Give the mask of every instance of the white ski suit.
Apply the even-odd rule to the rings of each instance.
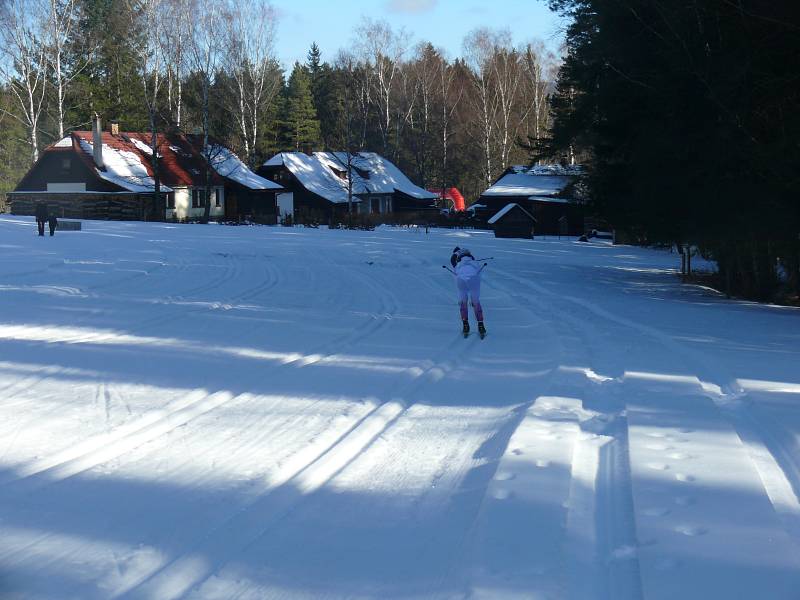
[[[483,322],[483,313],[480,301],[481,265],[477,262],[469,254],[461,257],[459,261],[455,266],[456,282],[459,295],[459,302],[461,317],[464,321],[468,320],[468,300],[471,302],[477,321]]]

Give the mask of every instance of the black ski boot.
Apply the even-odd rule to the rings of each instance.
[[[462,331],[464,338],[468,337],[470,330],[469,322],[467,320],[463,320],[463,326]]]
[[[483,322],[481,321],[479,322],[478,323],[478,330],[481,340],[485,337],[486,333],[486,329]]]

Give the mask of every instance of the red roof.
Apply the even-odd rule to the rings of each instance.
[[[188,136],[181,134],[161,134],[157,134],[157,150],[161,158],[159,162],[159,171],[162,184],[172,187],[179,186],[205,186],[205,171],[206,161],[201,152],[203,142],[196,136]],[[103,145],[118,150],[138,154],[142,165],[146,168],[148,175],[153,176],[150,155],[142,147],[151,147],[151,133],[121,132],[115,136],[106,131],[101,133]],[[90,155],[83,151],[77,139],[92,143],[94,134],[90,131],[76,131],[72,133],[74,149],[88,159],[94,169],[94,164]],[[211,168],[211,183],[220,186],[224,180]],[[49,149],[60,150],[52,145]]]

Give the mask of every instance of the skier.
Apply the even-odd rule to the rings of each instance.
[[[53,236],[57,227],[58,227],[58,222],[57,217],[52,213],[48,216],[48,221],[50,236]]]
[[[464,337],[468,335],[470,330],[468,316],[468,300],[471,302],[478,325],[478,332],[482,339],[487,334],[483,321],[483,312],[480,300],[480,286],[482,266],[476,261],[468,249],[456,247],[451,257],[451,264],[454,268],[459,296],[460,313],[462,320]]]
[[[35,214],[38,230],[38,236],[44,236],[45,229],[45,225],[48,221],[49,217],[49,212],[47,204],[43,203],[38,203],[35,208]]]

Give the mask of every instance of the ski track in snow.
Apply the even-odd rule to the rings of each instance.
[[[485,232],[380,229],[374,232],[86,222],[84,231],[41,241],[25,218],[2,218],[5,260],[0,268],[0,540],[0,596],[14,598],[518,598],[638,600],[723,597],[795,598],[800,584],[800,423],[797,410],[798,311],[719,300],[675,281],[669,270],[675,257],[647,250],[551,240],[496,240]],[[451,277],[440,268],[455,243],[498,258],[485,273],[483,293],[489,337],[461,339]],[[742,323],[740,333],[726,326],[730,318]]]

